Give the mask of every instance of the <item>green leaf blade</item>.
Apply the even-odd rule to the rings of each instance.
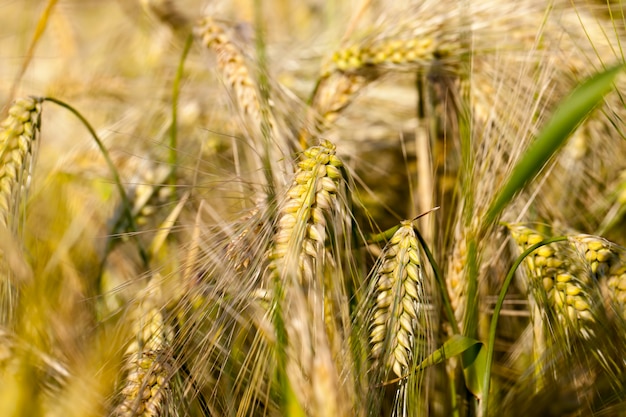
[[[519,191],[523,189],[541,170],[548,161],[565,142],[573,132],[585,119],[590,112],[600,104],[606,94],[612,90],[615,79],[626,67],[620,64],[591,77],[578,86],[559,106],[550,120],[515,166],[505,184],[493,200],[485,216],[485,226],[489,226],[494,223],[502,211]]]

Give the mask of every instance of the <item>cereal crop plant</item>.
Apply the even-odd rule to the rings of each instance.
[[[626,415],[626,234],[626,159],[623,43],[626,31],[622,1],[540,0],[325,0],[140,1],[26,0],[1,4],[4,103],[0,133],[0,416],[357,416]]]

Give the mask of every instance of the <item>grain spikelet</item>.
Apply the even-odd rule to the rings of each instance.
[[[299,169],[296,174],[294,181],[288,192],[288,199],[281,205],[278,220],[277,232],[274,239],[274,246],[271,252],[272,267],[279,275],[290,269],[287,264],[294,261],[298,262],[298,272],[297,281],[302,285],[308,285],[312,283],[315,277],[315,264],[320,262],[319,256],[323,251],[326,242],[327,214],[335,205],[334,201],[339,187],[339,182],[342,177],[341,169],[342,164],[335,154],[335,146],[327,141],[323,141],[321,145],[311,147],[304,152],[304,159],[298,163]],[[292,258],[294,252],[296,256]]]
[[[385,39],[363,44],[355,44],[336,51],[322,69],[322,77],[327,77],[333,72],[357,73],[361,71],[373,70],[377,67],[381,69],[387,67],[398,69],[412,64],[414,68],[419,65],[424,66],[431,64],[437,59],[443,59],[453,51],[461,49],[457,42],[439,43],[429,36],[420,38],[400,39]]]
[[[139,297],[139,302],[132,314],[131,320],[136,338],[128,347],[126,351],[126,375],[120,391],[119,401],[112,414],[115,417],[128,417],[132,416],[153,417],[159,416],[170,391],[169,380],[171,372],[168,356],[168,348],[172,340],[171,330],[164,321],[163,315],[157,303],[160,297],[159,287],[148,286]]]
[[[26,185],[29,166],[29,159],[38,136],[40,126],[41,106],[41,98],[29,97],[16,100],[9,110],[9,115],[0,126],[0,224],[5,227],[16,226],[11,224],[12,218],[19,205],[19,196],[22,185]]]
[[[420,258],[419,244],[411,221],[405,221],[391,239],[381,257],[373,282],[375,302],[370,325],[370,335],[371,355],[374,362],[374,369],[382,367],[386,376],[392,372],[398,377],[404,377],[415,363],[425,356],[424,344],[431,339],[430,335],[433,330],[426,325],[429,305],[425,290],[425,285]]]

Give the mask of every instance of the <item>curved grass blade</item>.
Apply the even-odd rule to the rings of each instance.
[[[487,417],[489,394],[489,388],[491,376],[491,369],[493,360],[497,326],[499,315],[505,300],[506,294],[514,276],[516,270],[526,257],[542,246],[555,242],[567,240],[567,237],[556,237],[547,239],[535,244],[530,247],[520,255],[510,269],[504,281],[502,288],[495,306],[490,326],[485,363],[482,386],[484,395],[481,404],[482,415]]]
[[[449,358],[460,355],[478,345],[482,345],[481,341],[457,334],[446,341],[442,346],[427,357],[417,366],[416,371],[420,371],[426,369],[427,367],[436,365]]]
[[[580,84],[566,99],[562,101],[550,120],[514,167],[505,184],[492,201],[484,219],[484,227],[488,227],[494,223],[502,211],[517,193],[521,190],[530,182],[574,131],[585,119],[590,112],[600,104],[606,94],[612,90],[614,81],[618,74],[626,68],[622,63],[595,75]]]

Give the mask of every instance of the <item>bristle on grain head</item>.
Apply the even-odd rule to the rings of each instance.
[[[429,333],[433,331],[427,324],[427,309],[430,304],[426,294],[424,277],[420,259],[419,243],[411,221],[405,221],[391,239],[382,254],[374,275],[372,299],[374,303],[370,320],[370,345],[374,371],[389,376],[391,371],[397,377],[405,376],[418,359],[425,355],[424,343],[429,340]]]
[[[16,100],[9,109],[7,118],[0,125],[0,223],[5,227],[9,226],[11,216],[14,210],[19,204],[18,199],[21,186],[26,179],[24,172],[28,170],[28,159],[31,155],[34,144],[37,140],[41,122],[41,108],[42,98],[29,97]]]

